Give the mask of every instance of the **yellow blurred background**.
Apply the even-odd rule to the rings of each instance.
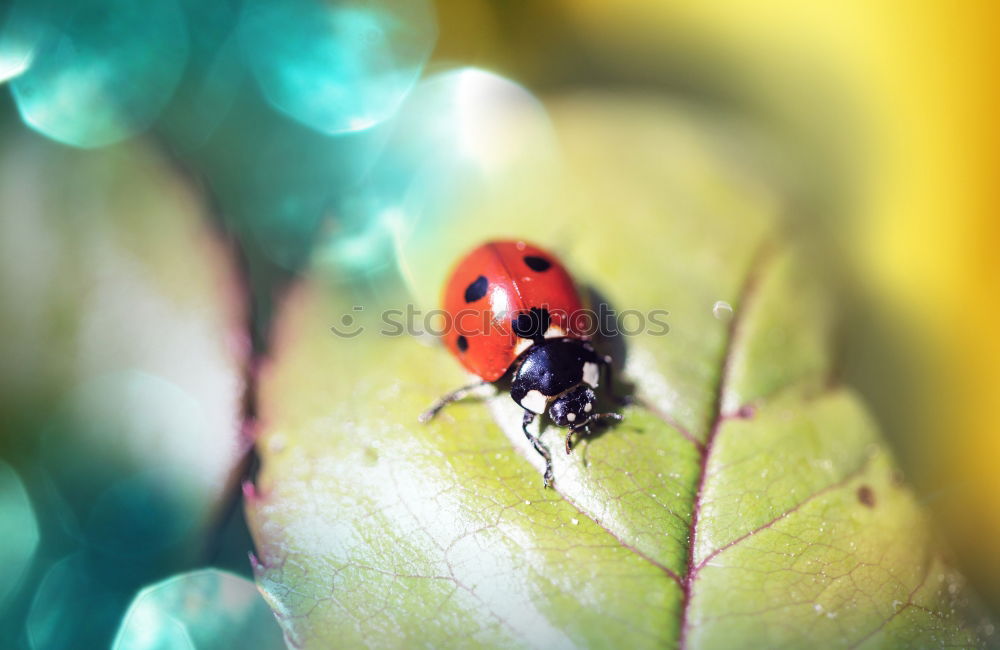
[[[774,0],[753,3],[567,0],[510,6],[481,1],[447,0],[438,3],[440,36],[434,59],[493,68],[540,93],[588,85],[653,87],[754,119],[785,154],[772,171],[800,201],[792,203],[839,260],[853,285],[867,296],[848,338],[864,341],[855,353],[878,380],[907,386],[877,386],[868,392],[909,472],[968,574],[995,606],[1000,602],[1000,402],[1000,198],[996,181],[1000,135],[996,61],[1000,60],[996,3],[873,2],[815,3]],[[886,344],[896,347],[897,364],[875,357]]]

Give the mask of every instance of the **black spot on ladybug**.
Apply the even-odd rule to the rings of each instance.
[[[532,270],[538,272],[542,272],[546,271],[551,267],[551,263],[543,257],[529,255],[524,257],[524,260],[527,266]]]
[[[857,497],[859,502],[863,505],[869,508],[874,508],[876,501],[875,494],[871,487],[867,485],[861,485],[857,491]]]
[[[468,339],[463,335],[459,335],[456,341],[457,346],[461,352],[467,351],[469,346]]]
[[[474,302],[482,298],[486,294],[488,287],[488,281],[485,276],[479,275],[466,289],[464,295],[465,302],[470,303]]]
[[[544,333],[548,330],[550,323],[550,316],[548,310],[544,308],[532,307],[529,311],[520,313],[512,319],[512,328],[515,334],[521,338],[536,339],[540,339],[544,337]]]

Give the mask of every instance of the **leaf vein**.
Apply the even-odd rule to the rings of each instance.
[[[695,572],[699,571],[710,561],[723,552],[733,547],[764,530],[770,528],[775,524],[799,510],[807,504],[823,495],[843,487],[865,471],[874,457],[874,453],[866,457],[857,468],[850,472],[841,479],[822,488],[805,498],[796,505],[763,524],[713,551],[694,567]]]
[[[589,519],[615,539],[620,545],[647,562],[660,570],[676,583],[683,588],[681,577],[671,569],[642,551],[635,546],[622,539],[619,535],[581,507],[569,497],[563,493],[559,493],[561,497],[581,514]]]
[[[889,616],[877,627],[856,642],[851,647],[852,649],[860,647],[875,635],[886,627],[889,623],[906,610],[912,607],[916,607],[914,600],[917,594],[923,587],[926,583],[931,573],[934,562],[934,558],[932,554],[927,560],[922,577],[915,587],[910,592],[905,603],[904,603]]]
[[[679,648],[683,650],[686,646],[689,623],[689,608],[692,595],[694,580],[697,574],[694,558],[694,552],[696,547],[698,523],[706,480],[708,475],[707,468],[713,446],[723,423],[730,415],[723,412],[723,401],[729,381],[734,354],[741,333],[748,304],[754,297],[762,269],[772,257],[772,246],[770,241],[765,241],[758,249],[750,264],[748,273],[740,290],[735,312],[729,324],[729,329],[721,360],[721,368],[715,395],[712,421],[704,445],[700,450],[701,458],[699,473],[688,533],[687,568],[681,584],[683,598],[680,610]]]

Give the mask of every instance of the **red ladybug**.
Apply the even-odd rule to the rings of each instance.
[[[523,431],[535,449],[545,460],[544,484],[552,485],[552,466],[549,451],[528,428],[536,416],[547,413],[556,425],[570,428],[566,438],[566,452],[570,454],[572,434],[578,431],[588,432],[590,423],[602,419],[622,420],[618,413],[595,413],[596,393],[602,371],[611,386],[612,357],[599,354],[588,340],[582,302],[568,271],[551,253],[522,241],[496,241],[485,243],[467,254],[456,266],[444,289],[444,307],[451,321],[444,342],[467,370],[479,376],[482,380],[448,394],[419,417],[426,423],[448,404],[466,396],[470,391],[510,375],[510,395],[524,410]]]

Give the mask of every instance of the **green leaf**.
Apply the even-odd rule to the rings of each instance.
[[[557,168],[529,151],[494,191],[477,191],[437,228],[426,227],[400,249],[417,304],[428,309],[451,264],[472,245],[493,236],[525,237],[557,250],[577,276],[619,310],[668,309],[669,333],[626,336],[619,354],[638,398],[621,424],[578,443],[572,456],[561,453],[563,431],[547,428],[541,438],[554,451],[556,488],[542,488],[539,459],[520,433],[520,409],[504,394],[455,404],[427,426],[416,417],[435,397],[467,381],[441,346],[379,334],[379,309],[403,307],[389,298],[365,305],[366,332],[349,340],[330,333],[352,305],[314,279],[288,300],[272,359],[261,378],[262,470],[247,507],[258,550],[258,581],[292,642],[303,646],[566,647],[881,647],[977,644],[976,634],[963,617],[963,586],[935,548],[930,524],[905,485],[857,394],[831,382],[830,328],[834,307],[808,261],[782,232],[776,195],[729,152],[749,140],[740,129],[655,98],[577,96],[549,105],[563,156]],[[716,317],[717,300],[733,305],[732,318]]]

